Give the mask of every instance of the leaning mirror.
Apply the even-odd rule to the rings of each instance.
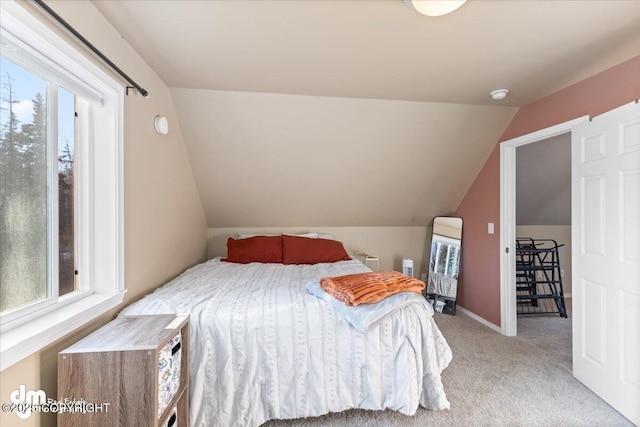
[[[427,289],[427,298],[436,312],[453,315],[456,311],[457,285],[460,266],[462,231],[463,219],[456,217],[435,217],[433,223],[433,232],[432,236]]]

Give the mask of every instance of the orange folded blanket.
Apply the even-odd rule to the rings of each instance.
[[[380,272],[362,273],[333,277],[326,277],[321,279],[320,284],[324,290],[338,300],[350,306],[356,306],[363,303],[368,304],[372,304],[378,302],[387,297],[400,292],[415,292],[420,294],[425,287],[425,282],[395,271],[378,271]]]

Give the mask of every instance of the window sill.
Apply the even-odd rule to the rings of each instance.
[[[5,332],[0,335],[0,371],[5,369],[70,333],[74,330],[121,304],[126,290],[113,294],[93,294],[73,303],[60,308],[34,320]]]

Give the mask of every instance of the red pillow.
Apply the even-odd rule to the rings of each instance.
[[[283,249],[281,236],[256,236],[250,238],[238,239],[229,238],[227,243],[228,253],[226,261],[229,262],[245,264],[253,262],[270,263],[282,263],[283,259]]]
[[[345,250],[343,244],[339,241],[315,238],[311,238],[282,235],[283,251],[283,264],[310,264],[334,262],[351,259]]]

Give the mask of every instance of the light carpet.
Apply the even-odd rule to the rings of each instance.
[[[409,417],[393,411],[374,411],[354,410],[313,418],[271,421],[263,425],[270,427],[283,426],[381,426],[622,426],[634,425],[579,382],[572,377],[571,344],[571,320],[552,315],[518,318],[518,337],[505,337],[459,312],[454,316],[436,314],[436,321],[452,349],[453,361],[443,373],[443,382],[451,406],[451,410],[431,411],[420,408],[415,416]]]

